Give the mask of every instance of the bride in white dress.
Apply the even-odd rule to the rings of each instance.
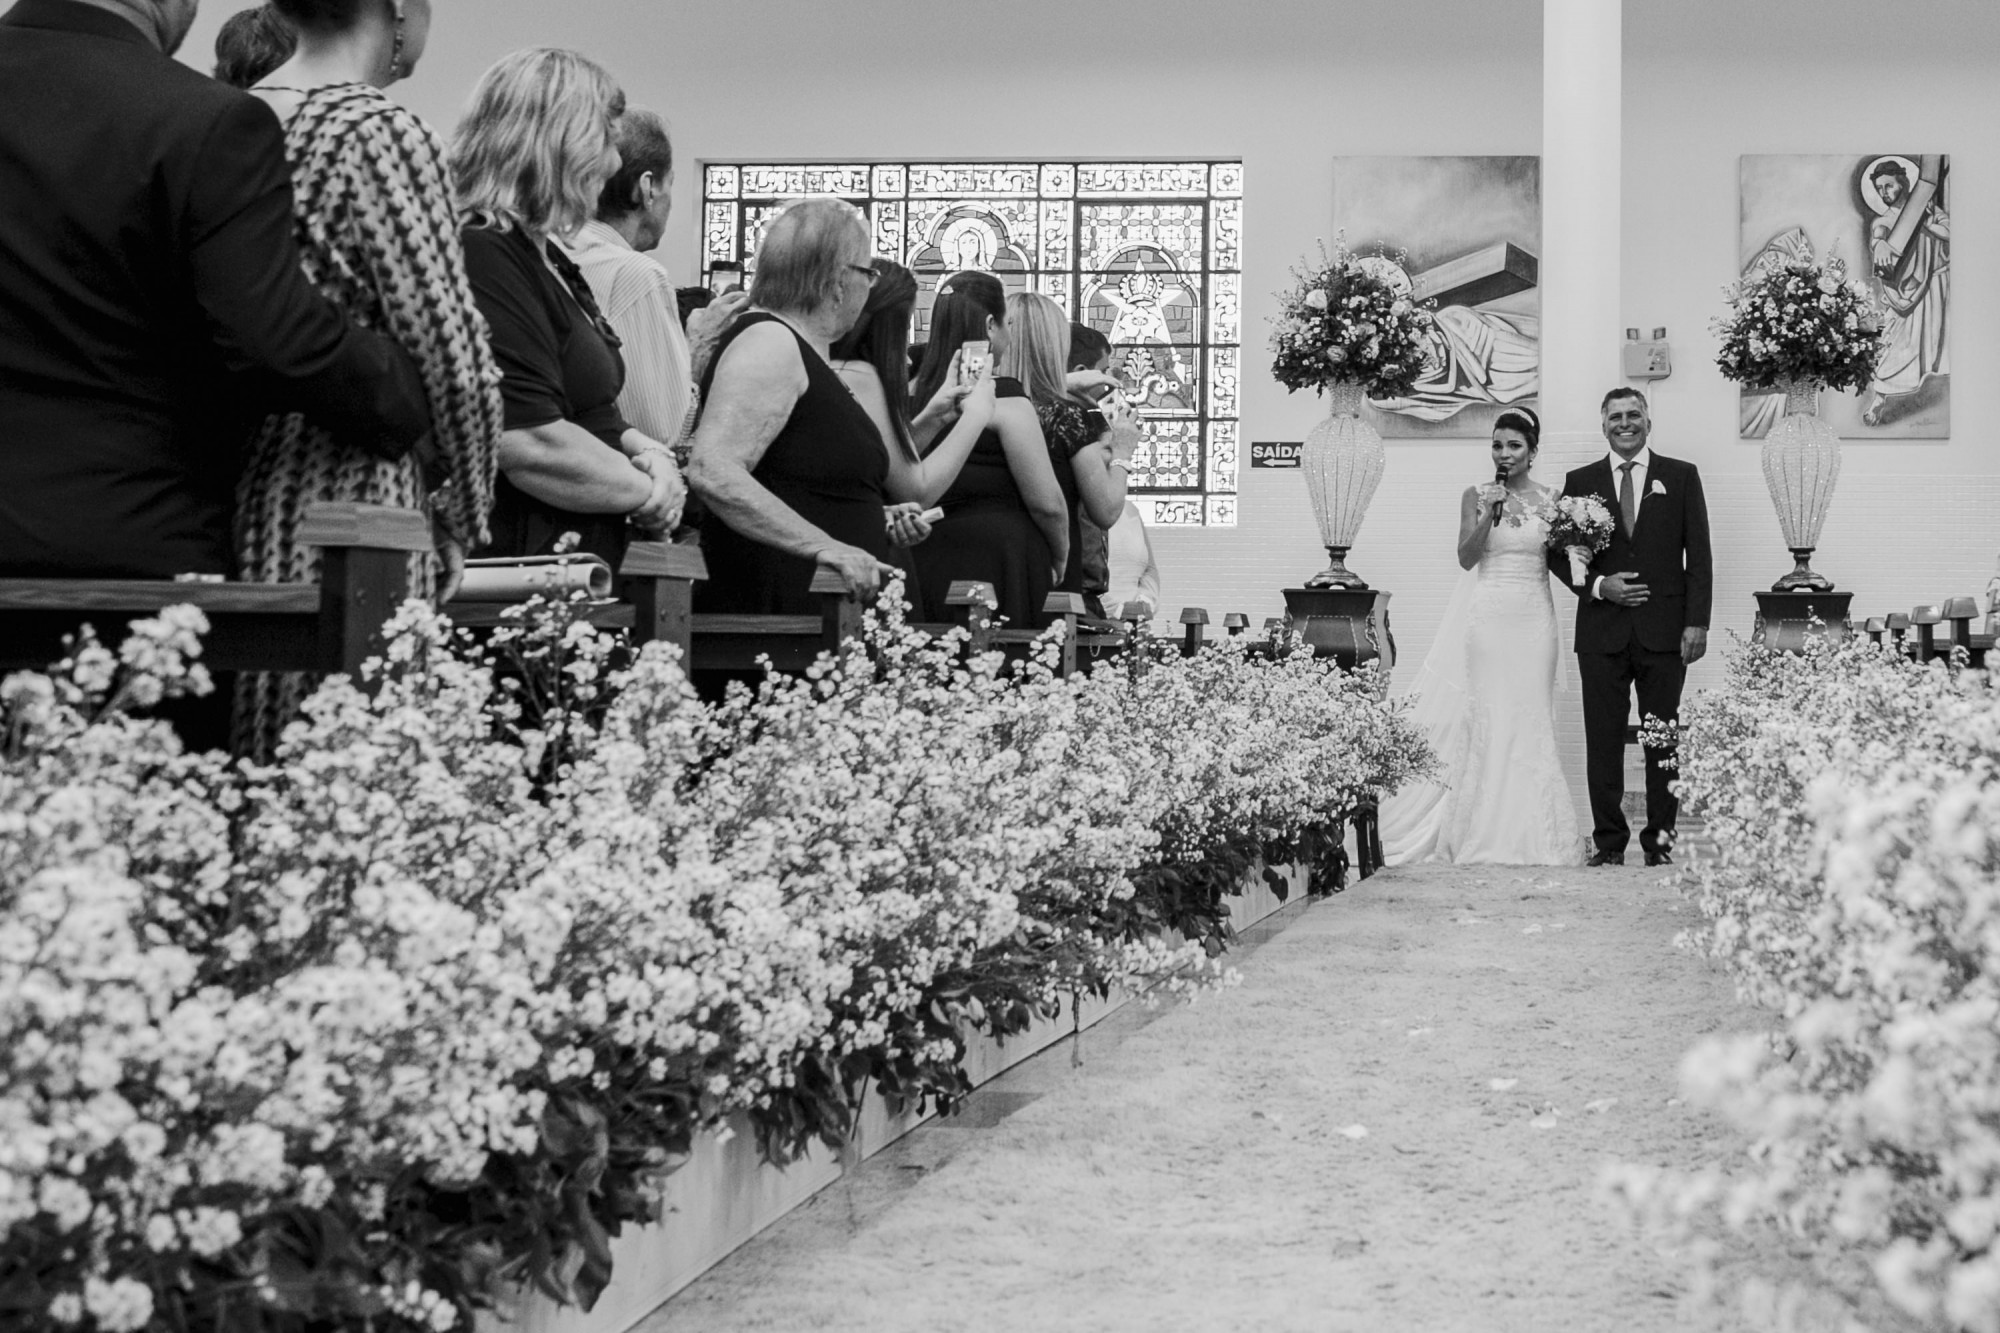
[[[1566,866],[1583,861],[1583,839],[1556,746],[1554,715],[1559,639],[1545,548],[1548,527],[1536,511],[1553,494],[1530,477],[1541,431],[1533,412],[1514,407],[1496,418],[1492,448],[1499,482],[1468,488],[1462,500],[1458,552],[1463,577],[1415,685],[1413,717],[1426,731],[1444,767],[1442,783],[1403,789],[1381,805],[1380,828],[1388,865],[1428,862]]]

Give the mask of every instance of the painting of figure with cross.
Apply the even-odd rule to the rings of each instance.
[[[1868,153],[1831,155],[1744,155],[1740,161],[1742,275],[1748,277],[1793,259],[1841,261],[1850,275],[1860,278],[1883,313],[1884,350],[1873,381],[1861,392],[1825,396],[1820,413],[1844,438],[1923,439],[1950,438],[1950,158],[1943,154]],[[1782,413],[1784,395],[1746,390],[1741,405],[1741,437],[1762,438]]]
[[[1335,159],[1334,224],[1351,250],[1367,256],[1381,250],[1399,257],[1380,266],[1392,284],[1436,303],[1430,369],[1407,397],[1371,402],[1370,419],[1384,437],[1483,437],[1505,407],[1539,405],[1541,212],[1540,161],[1535,156],[1355,156]]]

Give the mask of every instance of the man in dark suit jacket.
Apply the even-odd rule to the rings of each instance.
[[[1676,720],[1687,667],[1704,655],[1712,604],[1712,567],[1708,519],[1700,477],[1692,464],[1654,454],[1649,448],[1650,420],[1645,398],[1635,389],[1618,388],[1605,395],[1600,413],[1610,455],[1567,474],[1563,495],[1599,497],[1617,521],[1609,546],[1594,558],[1582,587],[1571,586],[1580,598],[1575,637],[1584,710],[1588,786],[1594,824],[1592,865],[1622,864],[1630,833],[1622,808],[1624,735],[1635,685],[1641,715]],[[1647,821],[1640,840],[1648,866],[1670,863],[1677,807],[1661,751],[1646,750]],[[1565,552],[1551,551],[1550,568],[1569,587],[1570,566]]]
[[[246,426],[272,407],[305,411],[358,446],[389,456],[405,451],[429,430],[428,408],[416,366],[395,344],[351,325],[305,281],[292,235],[292,197],[280,126],[268,106],[170,59],[192,22],[198,0],[19,0],[0,19],[0,575],[160,576],[230,570],[230,514]]]

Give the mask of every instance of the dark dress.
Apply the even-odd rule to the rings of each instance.
[[[809,385],[750,475],[793,511],[837,541],[865,550],[886,562],[891,556],[884,515],[889,458],[876,426],[827,362],[793,330]],[[703,612],[765,614],[817,614],[820,609],[809,590],[818,562],[769,547],[730,528],[713,510],[707,511],[701,538],[710,577],[696,587],[695,608]],[[719,342],[701,382],[702,401],[707,404],[714,374],[730,344],[748,328],[768,322],[790,327],[772,313],[756,312],[740,317]]]
[[[466,271],[476,301],[491,329],[493,355],[500,369],[505,429],[527,429],[560,420],[577,424],[622,453],[622,435],[628,428],[616,404],[624,381],[624,364],[615,344],[602,331],[580,269],[551,242],[547,253],[569,281],[558,279],[524,230],[471,226],[462,232]],[[496,483],[490,545],[472,554],[483,556],[549,555],[564,532],[576,532],[581,539],[579,550],[603,557],[615,568],[621,563],[629,537],[624,515],[575,513],[535,498],[516,488],[503,473]]]
[[[998,431],[990,426],[976,442],[959,474],[938,504],[945,516],[933,526],[929,539],[913,549],[924,601],[931,608],[943,607],[952,582],[975,579],[993,585],[998,601],[997,613],[1013,628],[1037,628],[1045,622],[1041,611],[1051,588],[1052,551],[1025,502],[1010,470]],[[1025,398],[1025,390],[1017,379],[1000,377],[993,380],[996,398]]]
[[[1109,428],[1101,412],[1067,401],[1039,405],[1037,411],[1056,477],[1069,511],[1070,560],[1057,590],[1083,594],[1089,600],[1092,614],[1103,615],[1098,598],[1108,587],[1105,534],[1084,515],[1075,474],[1074,458],[1084,448],[1101,438]]]

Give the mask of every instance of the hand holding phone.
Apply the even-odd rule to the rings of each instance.
[[[967,340],[960,346],[960,384],[967,386],[974,385],[985,372],[990,359],[990,345],[988,340]]]

